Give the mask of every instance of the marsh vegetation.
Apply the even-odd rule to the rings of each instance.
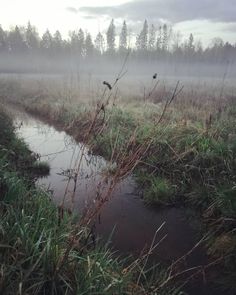
[[[82,30],[72,32],[69,40],[62,40],[59,31],[53,37],[48,30],[41,39],[32,26],[4,31],[0,28],[1,61],[0,94],[1,107],[0,118],[0,164],[1,260],[0,291],[4,294],[108,294],[182,294],[181,290],[194,294],[200,293],[199,284],[206,294],[236,294],[236,242],[235,229],[236,207],[236,122],[235,46],[216,39],[208,49],[196,44],[192,34],[184,44],[171,43],[171,30],[165,25],[151,37],[146,21],[137,39],[136,49],[128,49],[125,22],[119,39],[123,42],[116,51],[114,38],[115,28],[112,21],[107,34],[107,50],[102,49],[101,34],[94,47],[90,34],[84,35]],[[117,197],[116,190],[120,184],[124,207],[129,206],[130,218],[125,219],[130,230],[139,241],[131,244],[138,247],[126,252],[127,244],[132,242],[130,237],[121,234],[120,249],[104,229],[114,225],[126,209],[120,211],[112,199]],[[33,119],[29,121],[36,133],[23,128],[27,120],[17,120],[15,115],[6,114],[6,109],[17,109],[41,122],[35,125]],[[165,260],[155,260],[153,253],[161,251],[158,247],[166,238],[166,257],[176,247],[186,251],[177,257],[170,256]],[[167,222],[170,235],[174,235],[175,225],[184,228],[176,230],[189,247],[168,240],[168,232],[156,241]],[[187,262],[200,247],[204,257],[198,264]],[[140,203],[134,198],[129,198],[125,194],[134,194],[127,188],[134,181]],[[114,218],[104,218],[107,222],[101,231],[101,238],[94,233],[101,223],[101,216],[114,216]],[[51,148],[50,143],[63,140],[67,141],[61,149]],[[136,233],[135,225],[148,233],[145,237]],[[178,209],[185,213],[184,221],[178,222]],[[160,223],[152,214],[162,215],[166,222]],[[98,170],[94,163],[95,159],[101,164]],[[185,227],[184,223],[190,224],[194,230]],[[52,188],[50,182],[57,178]],[[48,176],[41,182],[41,176]],[[183,235],[190,235],[190,241]],[[66,152],[67,157],[59,156]],[[154,43],[146,42],[152,38]],[[46,157],[52,162],[45,162]],[[112,249],[119,251],[112,254]]]
[[[166,84],[162,82],[156,83],[151,76],[151,85],[148,96],[139,95],[132,98],[126,98],[123,90],[120,94],[117,86],[110,90],[106,85],[98,100],[81,97],[82,85],[78,93],[77,82],[68,90],[64,78],[52,77],[48,81],[44,80],[31,79],[27,77],[18,79],[1,79],[1,98],[5,103],[17,105],[37,117],[72,135],[75,139],[83,142],[89,148],[92,153],[103,155],[111,164],[105,175],[112,178],[109,188],[86,214],[83,225],[90,223],[92,217],[100,213],[105,203],[109,202],[110,194],[114,187],[120,180],[133,173],[140,188],[141,197],[148,206],[166,206],[192,208],[199,227],[199,239],[209,255],[209,265],[224,266],[224,273],[220,277],[221,281],[227,280],[227,289],[234,290],[235,229],[235,154],[236,150],[235,107],[234,86],[228,86],[223,94],[218,95],[224,85],[212,86],[206,85],[199,91],[199,85],[193,83],[186,85],[182,90],[182,84]],[[87,84],[82,91],[86,92]],[[33,164],[39,168],[41,164]]]

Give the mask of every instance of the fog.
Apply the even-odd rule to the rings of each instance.
[[[70,32],[67,39],[63,39],[61,34],[58,30],[53,34],[48,30],[40,37],[37,29],[29,23],[26,27],[15,27],[8,31],[2,29],[0,24],[0,75],[16,75],[36,77],[62,77],[81,88],[86,84],[88,89],[96,90],[103,81],[111,83],[119,78],[120,89],[133,93],[142,93],[152,81],[153,74],[157,73],[157,80],[166,83],[170,83],[180,80],[187,85],[192,83],[199,84],[221,84],[226,82],[233,85],[236,77],[236,44],[231,44],[219,38],[215,38],[208,47],[204,47],[200,41],[191,33],[187,40],[182,40],[180,32],[174,32],[171,26],[166,24],[161,25],[149,24],[146,19],[137,36],[131,36],[125,20],[119,34],[116,29],[114,21],[112,20],[105,34],[99,32],[94,40],[89,32],[85,32],[81,29]],[[136,43],[129,47],[130,38],[136,39]],[[121,78],[118,73],[122,73]]]

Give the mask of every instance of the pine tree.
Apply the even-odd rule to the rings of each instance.
[[[115,28],[114,21],[113,18],[109,26],[106,34],[107,40],[107,51],[110,53],[114,53],[115,51]]]
[[[156,29],[154,25],[152,23],[149,33],[148,49],[151,51],[154,51],[155,50],[156,38]]]
[[[60,32],[57,30],[53,36],[52,43],[54,52],[57,53],[61,53],[63,49],[63,40]]]
[[[87,34],[85,41],[85,56],[88,57],[92,57],[93,55],[94,47],[91,36],[90,34]]]
[[[192,32],[189,37],[188,43],[188,47],[190,51],[194,51],[194,38]]]
[[[74,31],[70,32],[70,39],[71,51],[74,56],[80,56],[78,57],[84,56],[85,44],[85,40],[84,33],[82,29],[79,29],[79,31]]]
[[[7,39],[7,35],[6,33],[2,28],[0,24],[0,52],[6,51],[8,50]]]
[[[40,47],[41,47],[43,51],[49,51],[52,47],[52,43],[53,39],[51,34],[49,30],[47,29],[45,33],[43,34],[42,39],[40,43]]]
[[[31,25],[29,21],[28,23],[25,34],[26,43],[27,47],[30,51],[34,51],[34,50],[38,49],[39,45],[39,36],[37,31],[36,28]]]
[[[142,51],[146,51],[148,47],[148,24],[146,19],[143,25],[142,31],[140,33],[137,37],[136,41],[136,45],[137,49]]]
[[[119,43],[119,50],[122,52],[126,51],[127,47],[127,36],[128,38],[127,27],[125,20],[123,23],[122,29],[120,34]]]
[[[162,40],[163,42],[162,33],[162,26],[159,26],[158,33],[157,37],[156,46],[157,51],[160,51],[162,48]]]
[[[8,34],[8,39],[9,43],[10,51],[15,52],[24,52],[27,47],[25,42],[24,39],[23,33],[17,25],[14,29],[15,30],[10,31],[9,36]]]
[[[173,46],[173,51],[178,51],[180,48],[182,37],[181,33],[179,31],[175,33],[174,33],[172,37],[173,43],[172,48]]]
[[[164,24],[162,30],[163,37],[162,38],[162,49],[163,51],[167,51],[168,49],[168,43],[169,39],[168,28],[166,24]]]
[[[202,59],[203,49],[202,43],[199,39],[195,44],[195,49],[199,60],[201,60]]]
[[[179,31],[175,33],[174,33],[172,37],[173,42],[172,45],[172,49],[173,57],[179,59],[182,57],[183,53],[181,46],[181,44],[182,36],[180,32]]]
[[[192,32],[189,36],[188,40],[186,40],[185,45],[185,53],[188,59],[190,60],[193,56],[195,51],[194,38]]]
[[[84,54],[85,38],[84,33],[82,29],[79,29],[78,36],[78,50],[79,56],[83,56]]]
[[[70,38],[70,42],[71,52],[72,54],[76,54],[76,53],[78,50],[78,42],[79,44],[78,37],[78,33],[77,35],[76,31],[71,31],[69,34]]]
[[[95,47],[97,51],[101,54],[104,52],[105,42],[103,35],[99,32],[97,35],[94,44],[95,42]]]

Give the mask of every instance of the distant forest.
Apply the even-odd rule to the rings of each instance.
[[[59,60],[71,60],[83,63],[84,60],[90,63],[96,60],[109,60],[113,62],[119,61],[125,57],[128,51],[132,61],[143,61],[173,63],[180,63],[184,64],[189,63],[216,64],[221,65],[230,64],[234,64],[236,60],[236,44],[232,44],[225,42],[220,38],[213,39],[208,47],[204,47],[201,42],[196,40],[192,33],[187,40],[182,40],[181,33],[173,31],[171,27],[165,24],[157,26],[150,24],[145,20],[141,29],[137,36],[130,36],[126,22],[124,20],[121,30],[117,30],[113,19],[103,35],[100,31],[94,40],[89,32],[85,32],[81,29],[69,32],[67,39],[63,39],[59,30],[52,34],[48,29],[41,37],[36,28],[29,23],[24,27],[16,26],[10,30],[4,30],[0,25],[0,72],[7,71],[12,60],[15,64],[17,59],[27,58],[30,63],[37,59],[54,61]],[[136,44],[130,47],[130,43]],[[134,38],[137,41],[133,42]]]

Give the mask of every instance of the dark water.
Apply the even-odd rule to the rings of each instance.
[[[140,198],[136,193],[137,187],[132,176],[130,176],[117,186],[110,201],[104,205],[99,221],[96,222],[96,233],[105,240],[109,238],[113,230],[111,241],[111,247],[116,250],[121,254],[131,254],[135,256],[139,255],[142,250],[149,248],[155,233],[164,222],[163,228],[157,233],[156,242],[160,241],[165,236],[167,237],[159,244],[150,258],[150,262],[169,262],[174,261],[191,250],[197,241],[193,228],[191,227],[183,209],[179,208],[174,208],[156,209],[145,206]],[[53,199],[55,203],[60,204],[63,199],[68,178],[63,173],[75,165],[76,159],[80,158],[82,151],[82,145],[76,142],[64,132],[58,131],[53,127],[46,124],[20,111],[14,111],[15,121],[16,126],[20,126],[18,133],[29,146],[31,150],[41,155],[41,161],[47,161],[50,165],[51,169],[49,177],[38,180],[39,185],[51,190],[53,194]],[[102,157],[91,155],[86,147],[83,152],[82,162],[73,207],[76,212],[81,213],[92,204],[97,192],[98,187],[109,164]],[[207,261],[202,249],[196,249],[187,260],[186,267],[200,265]],[[190,294],[221,294],[209,290],[207,286],[199,283],[198,287],[190,288]],[[69,208],[72,203],[70,197],[66,199],[66,204]],[[72,182],[68,190],[73,191]]]

